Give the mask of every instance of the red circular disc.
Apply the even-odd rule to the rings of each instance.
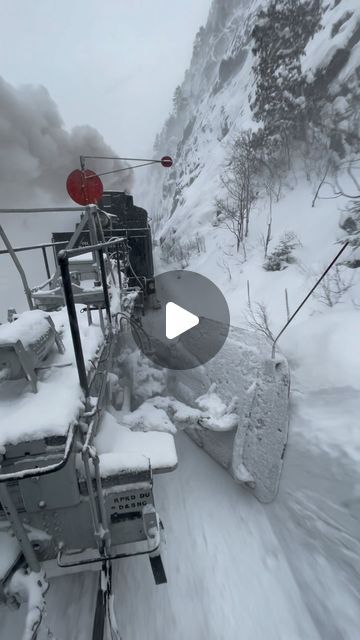
[[[165,156],[161,158],[161,161],[160,161],[163,167],[167,167],[167,168],[172,166],[173,162],[172,158],[169,156]]]
[[[96,173],[87,169],[85,170],[75,170],[71,173],[69,175],[66,182],[67,191],[69,195],[77,204],[82,205],[96,204],[103,194],[103,185],[101,180]]]

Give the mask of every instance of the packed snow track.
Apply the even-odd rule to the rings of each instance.
[[[169,583],[160,587],[155,587],[148,562],[143,558],[135,558],[114,563],[115,608],[123,640],[236,640],[240,638],[247,640],[307,640],[327,638],[356,639],[356,610],[349,607],[350,601],[344,599],[346,630],[339,618],[333,634],[322,633],[306,601],[306,594],[292,572],[287,554],[277,534],[281,529],[286,534],[290,525],[278,519],[285,518],[282,496],[272,505],[263,506],[244,490],[237,486],[228,474],[213,461],[184,434],[178,434],[179,467],[173,474],[155,477],[157,506],[164,520],[168,541],[164,557]],[[39,639],[47,638],[45,627],[49,627],[57,640],[89,640],[91,633],[98,574],[89,572],[53,579],[47,597],[47,618]],[[22,614],[1,609],[1,640],[20,640],[24,621]],[[288,541],[293,556],[298,542],[293,538]],[[311,565],[304,545],[303,562]],[[293,476],[289,466],[284,477]],[[318,598],[325,598],[325,593],[317,593]],[[290,454],[289,463],[294,464]]]

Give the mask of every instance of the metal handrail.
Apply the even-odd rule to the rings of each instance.
[[[62,558],[70,555],[65,553],[63,549],[59,549],[57,557],[57,563],[60,568],[65,568],[98,563],[108,560],[122,559],[125,558],[153,554],[160,548],[161,542],[161,537],[160,533],[157,533],[151,546],[150,547],[147,540],[143,543],[148,545],[147,549],[145,550],[129,553],[120,553],[112,555],[104,554],[94,558],[76,561],[67,563],[62,562]],[[119,547],[123,545],[115,545],[115,547]],[[71,558],[75,556],[75,554],[71,554]]]
[[[84,393],[86,399],[89,397],[89,387],[83,353],[79,329],[75,307],[69,268],[69,258],[87,253],[92,250],[99,252],[100,266],[102,265],[101,272],[102,285],[104,290],[105,304],[108,318],[111,325],[111,317],[110,304],[103,253],[104,246],[117,246],[127,240],[123,238],[118,238],[108,242],[74,249],[62,250],[59,254],[59,262],[62,272],[63,285],[65,300],[67,306],[68,314],[80,384]],[[64,455],[60,461],[43,467],[27,469],[8,473],[0,473],[0,482],[6,482],[13,479],[21,479],[29,477],[35,477],[59,471],[67,462],[71,453],[78,421],[71,424],[67,434]]]
[[[34,208],[15,208],[9,209],[11,208],[0,209],[0,214],[3,213],[38,213],[61,212],[73,212],[84,211],[84,206],[77,207],[56,207],[38,208],[40,207]]]
[[[99,243],[83,247],[61,250],[58,255],[59,265],[62,279],[64,295],[68,314],[69,321],[79,378],[80,384],[86,398],[89,398],[89,389],[85,364],[79,327],[76,311],[69,266],[69,259],[75,256],[82,255],[90,251],[97,252],[100,266],[100,271],[102,286],[104,293],[104,297],[105,307],[109,325],[109,331],[112,332],[112,320],[108,287],[103,252],[108,247],[112,246],[117,247],[127,239],[125,238],[118,238],[104,243]]]
[[[52,473],[61,470],[67,462],[69,458],[74,440],[77,424],[77,422],[73,422],[70,426],[67,436],[65,447],[64,455],[59,462],[42,467],[35,467],[15,472],[0,474],[0,483],[15,479],[19,480],[30,477],[36,477]]]
[[[63,245],[67,245],[69,241],[60,241],[62,242],[40,243],[42,244],[24,246],[18,247],[13,247],[13,251],[16,252],[20,252],[29,250],[40,249],[57,246]],[[0,255],[7,254],[10,252],[6,249],[4,250],[0,250]]]

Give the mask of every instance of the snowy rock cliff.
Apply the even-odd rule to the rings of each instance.
[[[191,63],[174,95],[174,109],[156,140],[155,155],[173,154],[174,166],[166,173],[152,169],[138,190],[138,198],[149,210],[157,243],[157,271],[181,267],[191,269],[212,279],[226,295],[233,324],[259,330],[270,338],[277,334],[344,243],[350,241],[342,256],[278,342],[290,365],[292,377],[290,430],[282,480],[272,524],[282,543],[301,593],[322,638],[354,640],[358,634],[358,567],[355,561],[359,526],[359,488],[360,432],[357,425],[360,408],[360,345],[358,335],[360,301],[360,199],[360,118],[360,0],[269,0],[214,0],[206,25],[197,33]],[[305,12],[301,19],[290,14],[293,7]],[[245,215],[238,236],[240,209]],[[267,28],[273,31],[269,43]],[[258,40],[253,38],[256,24]]]
[[[259,11],[269,4],[260,0],[214,0],[206,25],[200,28],[195,39],[190,67],[185,73],[184,82],[174,93],[174,107],[155,143],[156,155],[170,153],[174,158],[174,166],[168,173],[162,174],[152,170],[144,190],[138,185],[142,201],[152,213],[155,233],[165,238],[175,231],[178,241],[188,236],[190,224],[192,233],[209,231],[215,212],[215,199],[221,190],[220,178],[231,152],[231,146],[242,131],[258,129],[262,122],[256,122],[250,105],[256,91],[256,79],[254,75],[254,26],[259,23]],[[308,41],[301,59],[301,69],[316,109],[322,111],[321,117],[331,119],[329,138],[333,138],[332,145],[341,147],[340,135],[335,128],[344,134],[349,126],[349,113],[359,107],[360,43],[360,6],[357,0],[331,0],[327,2],[302,0],[299,4],[310,5],[309,12],[320,13],[320,22],[313,36],[304,36]],[[355,127],[348,134],[348,143],[355,145],[356,140]],[[337,148],[341,156],[347,152],[343,149]]]
[[[149,209],[155,234],[158,271],[181,267],[192,269],[212,279],[226,294],[233,324],[249,326],[275,336],[340,248],[346,238],[351,245],[281,339],[280,344],[293,369],[293,385],[302,390],[349,387],[360,388],[360,346],[355,340],[360,301],[359,261],[355,255],[359,242],[359,148],[360,6],[357,0],[294,0],[294,4],[315,22],[302,30],[300,19],[297,34],[303,45],[299,69],[293,64],[293,76],[284,78],[290,88],[293,77],[301,77],[300,92],[289,98],[284,89],[280,99],[306,106],[299,118],[300,125],[307,124],[303,142],[298,135],[289,162],[270,186],[255,182],[249,228],[238,248],[230,218],[219,213],[219,198],[226,199],[226,172],[231,162],[235,142],[243,132],[259,133],[264,125],[252,106],[259,80],[254,51],[254,27],[265,23],[264,13],[271,3],[258,0],[214,0],[207,23],[196,35],[191,63],[174,95],[174,107],[155,143],[155,155],[173,154],[174,164],[170,170],[151,170],[142,185],[138,183],[137,200]],[[360,454],[360,440],[349,416],[347,427],[318,421],[315,435],[327,448],[331,442],[357,459]],[[279,41],[289,42],[294,26],[286,13],[285,23],[276,34]],[[263,156],[274,172],[280,160],[265,147],[261,147]],[[278,7],[285,12],[290,5],[287,0],[277,0]],[[284,52],[284,46],[274,50],[279,58]],[[267,137],[271,144],[277,135]]]

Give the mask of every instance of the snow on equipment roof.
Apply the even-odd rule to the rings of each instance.
[[[39,373],[38,393],[32,393],[27,380],[10,380],[0,384],[0,413],[1,417],[0,446],[38,439],[51,436],[64,436],[83,408],[83,394],[80,387],[66,309],[50,314],[57,330],[61,333],[65,348],[65,354],[58,354],[54,348],[44,366],[51,365]],[[48,328],[46,317],[50,315],[41,311],[30,311],[21,314],[15,322],[0,326],[0,344],[21,338],[25,346],[42,335],[45,323]],[[77,313],[83,345],[85,362],[88,369],[103,339],[103,335],[99,326],[87,324],[86,314]]]
[[[49,314],[39,310],[32,311],[28,311],[21,314],[16,321],[7,323],[0,325],[0,345],[15,342],[20,339],[24,347],[25,347],[41,338],[44,332],[48,331],[49,325],[47,319]]]
[[[132,431],[127,427],[119,424],[113,416],[107,412],[103,418],[100,432],[95,442],[100,460],[100,468],[102,477],[114,474],[120,470],[130,472],[147,470],[150,464],[153,471],[158,473],[174,469],[177,465],[177,456],[173,436],[168,433],[150,431],[152,432]]]

